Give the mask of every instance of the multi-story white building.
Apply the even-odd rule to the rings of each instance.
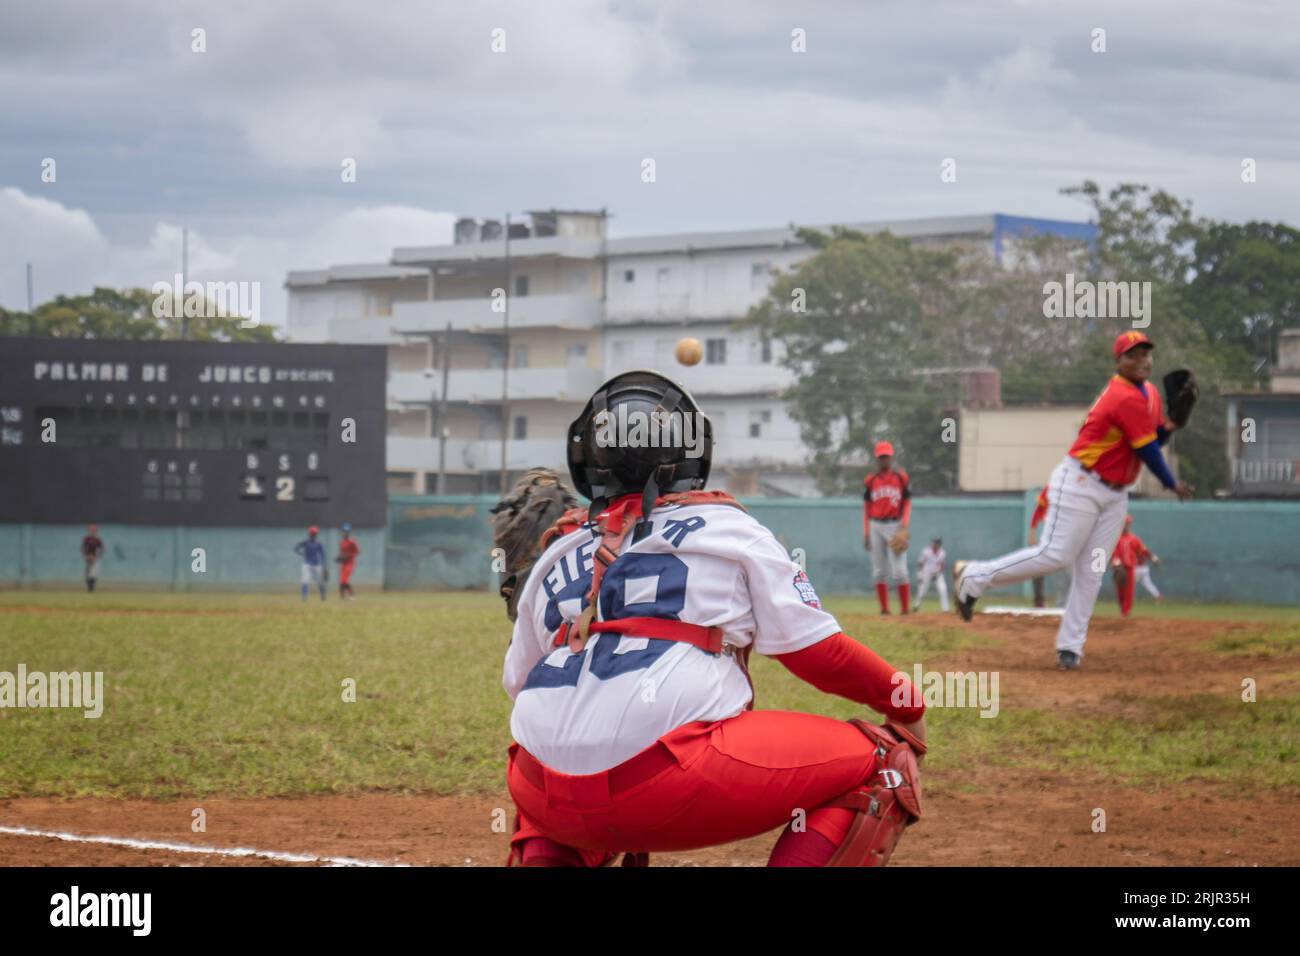
[[[814,491],[798,427],[786,413],[779,394],[791,379],[780,363],[780,346],[733,326],[766,294],[773,271],[784,271],[812,253],[791,228],[608,239],[604,213],[551,210],[531,213],[527,225],[461,219],[452,245],[397,248],[387,264],[354,265],[288,274],[290,340],[388,344],[389,350],[387,469],[392,492],[493,491],[531,465],[565,468],[563,439],[568,425],[601,381],[624,370],[655,367],[686,386],[714,422],[715,444],[711,485],[744,495],[802,495]],[[985,215],[847,225],[864,232],[888,231],[926,244],[973,243],[1000,257],[1018,235],[1046,232],[1089,241],[1095,228],[1087,224]],[[706,356],[698,366],[684,367],[674,359],[676,343],[688,335],[702,342]]]

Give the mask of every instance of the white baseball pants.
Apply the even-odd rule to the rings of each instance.
[[[1062,570],[1072,570],[1072,580],[1056,642],[1056,650],[1067,650],[1082,656],[1089,622],[1113,548],[1119,537],[1127,510],[1127,490],[1113,490],[1087,471],[1069,455],[1051,474],[1048,486],[1048,506],[1038,544],[989,561],[970,561],[964,570],[959,601],[966,597],[980,597],[987,589],[1009,585]]]
[[[906,551],[896,554],[889,548],[889,541],[901,527],[900,521],[885,521],[869,520],[869,530],[873,575],[876,582],[885,581],[887,575],[889,581],[896,585],[908,583]]]
[[[942,571],[927,574],[923,573],[919,576],[918,590],[915,601],[915,607],[919,609],[923,599],[928,592],[931,582],[935,583],[942,612],[950,611],[948,589],[945,577]]]
[[[1146,564],[1137,565],[1135,572],[1135,586],[1140,585],[1146,589],[1153,597],[1160,598],[1161,594],[1155,585],[1151,575],[1150,565]]]

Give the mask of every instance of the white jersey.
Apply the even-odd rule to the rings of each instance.
[[[933,576],[941,571],[946,561],[946,551],[941,547],[937,552],[932,548],[927,548],[922,551],[918,560],[918,571],[921,576]]]
[[[752,698],[752,688],[735,656],[715,655],[684,642],[593,632],[585,649],[575,656],[567,646],[553,648],[554,637],[562,623],[578,617],[591,583],[593,556],[598,540],[592,528],[583,527],[554,541],[534,565],[521,594],[515,628],[505,661],[503,684],[516,703],[510,720],[513,738],[550,769],[569,774],[592,774],[617,766],[683,723],[724,719],[741,713]],[[740,509],[716,504],[656,507],[649,520],[650,528],[635,541],[629,532],[619,557],[603,574],[596,618],[656,617],[721,628],[724,643],[770,655],[790,653],[815,644],[841,630],[835,618],[823,610],[812,585],[768,529]]]

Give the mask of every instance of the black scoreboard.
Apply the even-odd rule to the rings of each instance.
[[[345,521],[362,528],[386,523],[385,439],[386,348],[379,346],[0,338],[0,522],[276,526],[337,525]]]

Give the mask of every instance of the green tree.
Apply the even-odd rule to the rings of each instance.
[[[1191,309],[1214,342],[1243,347],[1260,368],[1277,360],[1278,335],[1283,329],[1300,327],[1300,231],[1279,223],[1250,222],[1243,224],[1209,223],[1195,245],[1192,267],[1195,274],[1187,290]]]
[[[887,437],[919,488],[930,490],[951,488],[956,474],[956,443],[943,441],[943,409],[958,405],[957,377],[945,367],[945,328],[963,319],[964,252],[958,249],[929,250],[887,233],[869,235],[837,227],[829,235],[808,229],[798,233],[817,252],[790,272],[776,276],[767,297],[740,323],[783,345],[782,365],[794,372],[797,379],[783,397],[811,452],[810,470],[824,494],[844,493],[858,488],[874,442]]]
[[[60,296],[40,305],[31,313],[0,309],[0,336],[145,340],[176,339],[181,337],[181,318],[172,316],[157,317],[154,313],[155,294],[142,288],[120,290],[98,287],[88,296]],[[206,315],[190,317],[187,321],[186,338],[199,341],[244,342],[275,342],[274,328],[263,325],[242,329],[239,318],[213,318],[216,308],[206,307],[200,310]]]
[[[1206,497],[1227,485],[1223,393],[1250,385],[1250,356],[1241,344],[1224,341],[1201,319],[1204,290],[1195,285],[1197,254],[1218,224],[1193,218],[1190,204],[1141,184],[1122,183],[1105,195],[1091,180],[1061,192],[1085,197],[1092,203],[1099,229],[1098,252],[1090,278],[1098,280],[1151,283],[1150,325],[1144,330],[1155,343],[1156,384],[1165,372],[1178,368],[1192,368],[1201,384],[1201,397],[1188,428],[1176,434],[1173,447],[1181,477],[1196,487],[1197,497]],[[1094,339],[1085,346],[1083,361],[1091,365],[1099,354],[1110,364],[1110,341],[1119,331],[1132,326],[1129,320],[1111,319],[1097,323]]]

